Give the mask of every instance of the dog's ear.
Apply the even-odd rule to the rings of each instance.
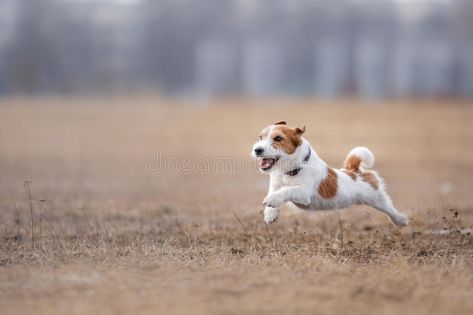
[[[306,129],[306,127],[304,126],[301,128],[295,128],[295,131],[297,135],[301,135],[304,134],[304,133]]]
[[[286,125],[287,124],[286,121],[280,121],[273,124],[274,125]]]
[[[295,147],[298,147],[302,142],[302,136],[305,131],[305,126],[301,127],[303,128],[298,128],[298,127],[293,129],[294,131],[294,133],[291,140]]]

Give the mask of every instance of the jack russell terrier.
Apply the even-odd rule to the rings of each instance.
[[[287,202],[300,209],[307,210],[319,210],[340,209],[356,204],[366,204],[388,215],[394,224],[400,226],[405,226],[409,223],[407,217],[395,209],[390,198],[386,192],[383,181],[376,172],[370,169],[374,163],[374,157],[370,150],[365,147],[357,147],[351,150],[346,158],[342,169],[334,169],[327,165],[317,154],[306,139],[302,137],[306,128],[289,128],[283,120],[267,127],[260,133],[258,141],[253,145],[252,157],[259,160],[259,167],[262,172],[270,175],[269,190],[264,202],[264,221],[269,224],[274,222],[278,219],[280,206]]]

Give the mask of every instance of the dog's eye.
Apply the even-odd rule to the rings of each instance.
[[[262,140],[263,137],[261,136],[259,136],[259,140]]]
[[[277,142],[279,142],[283,140],[284,139],[280,136],[276,136],[273,140]]]

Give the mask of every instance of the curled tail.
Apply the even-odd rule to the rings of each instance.
[[[358,172],[362,170],[370,169],[374,164],[375,159],[373,154],[368,148],[364,147],[355,147],[350,151],[345,160],[343,166],[346,169],[354,172]]]

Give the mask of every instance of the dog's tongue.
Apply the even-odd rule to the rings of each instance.
[[[265,169],[266,168],[270,167],[273,163],[273,159],[269,158],[263,158],[261,161],[261,168]]]

